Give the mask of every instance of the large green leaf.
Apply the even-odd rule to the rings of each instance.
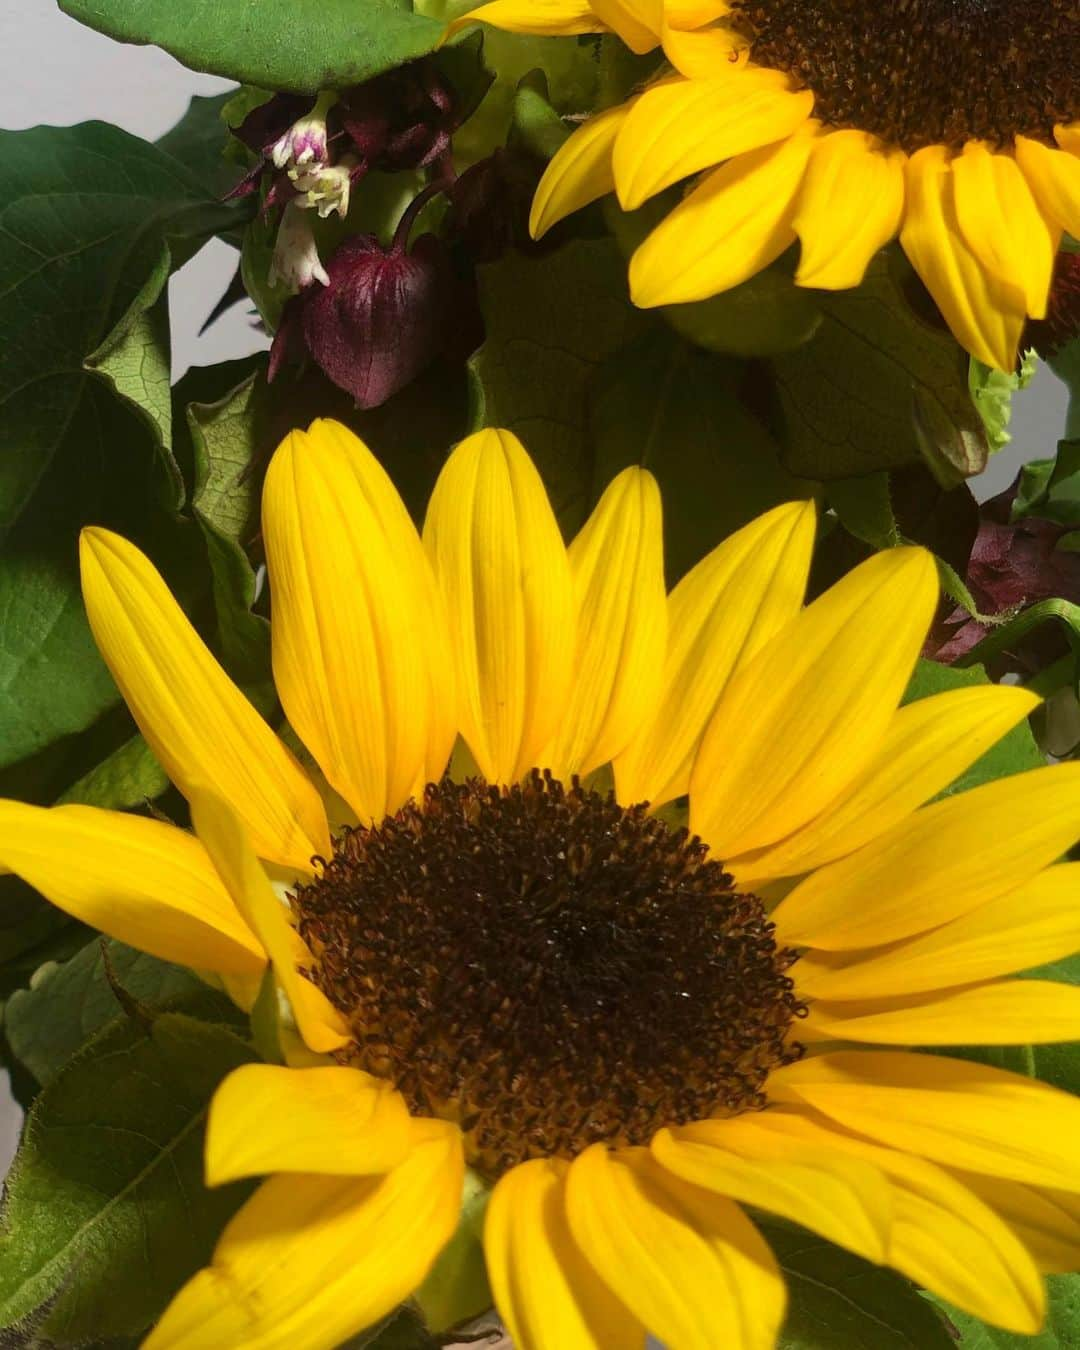
[[[935,1309],[922,1298],[908,1281],[886,1268],[872,1264],[813,1235],[768,1220],[760,1225],[782,1268],[789,1292],[788,1314],[780,1340],[780,1350],[955,1350],[944,1321]]]
[[[233,1004],[186,969],[147,955],[112,939],[99,938],[88,943],[70,960],[38,970],[31,988],[15,992],[4,1007],[4,1026],[11,1051],[43,1086],[52,1081],[92,1035],[125,1016],[121,997],[135,1001],[148,1012],[181,1011],[209,1020],[240,1024],[241,1017]]]
[[[247,0],[185,0],[181,3],[164,3],[160,0],[61,0],[61,8],[75,19],[120,41],[161,46],[187,66],[265,88],[308,92],[356,84],[435,49],[445,32],[442,22],[414,13],[408,0],[262,0],[256,8]]]
[[[846,478],[914,462],[924,455],[942,472],[967,477],[984,467],[988,453],[987,432],[968,391],[968,358],[948,333],[923,321],[908,307],[895,274],[902,261],[882,253],[872,264],[861,288],[817,296],[826,318],[812,341],[772,360],[781,407],[785,460],[791,472],[819,479]]]
[[[477,404],[476,425],[509,428],[521,438],[543,474],[564,530],[572,534],[583,521],[591,500],[593,482],[592,451],[587,430],[590,378],[604,360],[655,323],[630,305],[623,260],[611,239],[577,240],[551,254],[532,258],[515,253],[480,270],[480,296],[487,339],[470,361]]]
[[[118,697],[92,643],[79,596],[75,548],[78,526],[91,522],[121,529],[143,542],[183,589],[199,541],[175,519],[183,487],[169,448],[168,349],[163,292],[169,274],[210,232],[234,222],[236,212],[208,199],[200,182],[172,157],[114,127],[92,124],[0,134],[0,214],[5,242],[0,257],[0,528],[7,531],[0,563],[0,767],[24,758],[92,724]]]
[[[620,469],[635,463],[647,467],[658,479],[663,496],[667,579],[670,586],[715,544],[756,515],[778,503],[812,495],[816,485],[793,477],[780,466],[776,445],[764,427],[738,399],[739,365],[690,345],[666,327],[657,327],[627,348],[611,354],[596,373],[590,389],[589,418],[590,442],[595,449],[594,493],[598,493]]]
[[[192,458],[191,510],[203,533],[209,561],[214,601],[216,644],[228,669],[260,707],[270,707],[275,697],[270,673],[269,628],[266,620],[250,612],[255,596],[255,575],[245,548],[259,533],[260,476],[257,455],[267,452],[265,424],[268,393],[264,375],[264,357],[191,372],[177,393],[184,403]]]
[[[42,1331],[61,1344],[139,1333],[156,1317],[179,1285],[207,1260],[221,1227],[245,1192],[244,1186],[207,1190],[202,1183],[202,1145],[207,1104],[220,1078],[251,1057],[248,1046],[229,1030],[169,1012],[151,1020],[135,1016],[105,1030],[68,1064],[35,1101],[18,1155],[9,1176],[0,1221],[0,1326],[11,1327],[52,1301]]]

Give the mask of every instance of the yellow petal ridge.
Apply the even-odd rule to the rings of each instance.
[[[212,782],[242,815],[261,858],[300,870],[309,870],[311,857],[329,851],[329,834],[322,802],[297,762],[214,659],[147,558],[129,542],[107,530],[96,527],[83,529],[80,544],[83,596],[96,643],[138,725],[170,778],[186,796],[194,782]]]
[[[492,783],[513,783],[529,770],[552,739],[565,713],[574,640],[573,599],[567,554],[541,478],[518,439],[507,431],[486,430],[469,437],[455,449],[437,479],[422,536],[446,604],[452,646],[458,662],[461,731],[483,775]]]

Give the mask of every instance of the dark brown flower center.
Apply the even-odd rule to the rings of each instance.
[[[702,843],[635,808],[536,773],[510,790],[444,780],[377,828],[345,831],[318,879],[293,897],[301,932],[320,957],[312,977],[347,1018],[355,1036],[347,1060],[393,1081],[414,1111],[459,1119],[473,1164],[492,1177],[532,1155],[572,1156],[595,1141],[644,1144],[661,1125],[758,1107],[768,1070],[798,1056],[788,1034],[801,1009],[786,973],[794,953],[778,948],[759,899],[739,892]]]
[[[1017,133],[1051,140],[1053,126],[1080,116],[1080,3],[1076,0],[735,0],[735,24],[751,39],[754,62],[789,72],[816,94],[815,115],[831,125],[867,130],[910,151],[935,142],[957,147],[974,138],[1008,145]]]

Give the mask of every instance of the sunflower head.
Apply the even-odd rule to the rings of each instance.
[[[699,301],[742,283],[798,243],[797,285],[829,291],[858,286],[872,257],[896,236],[958,340],[976,357],[1007,372],[1014,368],[1025,320],[1045,317],[1054,259],[1064,231],[1080,237],[1080,19],[1074,0],[1018,4],[997,0],[670,0],[654,6],[629,0],[494,0],[468,16],[525,31],[578,31],[590,13],[593,30],[611,29],[637,50],[660,45],[670,65],[651,86],[584,123],[553,159],[533,201],[532,228],[538,235],[571,211],[613,190],[628,211],[675,184],[688,182],[690,190],[638,248],[630,264],[631,295],[644,307]]]
[[[312,976],[351,1023],[355,1040],[343,1057],[371,1072],[386,1075],[417,1114],[449,1115],[463,1126],[469,1160],[491,1178],[531,1156],[572,1157],[593,1142],[645,1145],[662,1125],[759,1107],[768,1071],[798,1056],[787,1035],[799,1005],[785,972],[795,953],[779,948],[758,898],[737,892],[732,878],[699,840],[649,815],[644,805],[622,808],[612,795],[565,785],[534,769],[522,783],[503,788],[445,779],[376,828],[346,831],[318,879],[294,893],[301,933],[321,956]]]
[[[214,661],[145,556],[107,530],[84,537],[84,587],[92,628],[145,737],[191,805],[194,834],[156,820],[80,807],[0,802],[0,860],[67,910],[110,934],[215,975],[243,1006],[284,1008],[279,1063],[248,1063],[224,1080],[208,1112],[207,1180],[264,1177],[148,1338],[147,1350],[203,1350],[208,1345],[331,1350],[421,1291],[444,1254],[453,1270],[467,1161],[489,1190],[481,1245],[492,1297],[520,1350],[639,1349],[647,1335],[690,1349],[774,1350],[785,1311],[785,1282],[769,1245],[741,1204],[793,1221],[1011,1331],[1035,1332],[1046,1302],[1039,1271],[1071,1268],[1080,1252],[1080,1105],[1044,1083],[912,1047],[1078,1039],[1080,990],[1048,980],[1007,978],[1080,947],[1077,864],[1056,863],[1080,833],[1080,765],[1062,764],[940,795],[1038,701],[1026,690],[983,685],[901,702],[938,599],[933,559],[911,547],[878,553],[804,606],[815,524],[812,504],[786,503],[735,532],[664,595],[658,488],[640,468],[616,477],[568,547],[527,452],[509,432],[481,432],[452,451],[433,494],[421,537],[374,455],[341,426],[321,422],[277,450],[263,500],[276,688],[307,762],[303,766]],[[464,745],[478,773],[456,776]],[[352,818],[331,830],[328,803]]]

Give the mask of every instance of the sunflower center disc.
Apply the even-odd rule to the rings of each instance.
[[[778,947],[759,899],[734,891],[731,878],[700,842],[646,814],[645,807],[621,808],[611,798],[534,773],[522,785],[500,790],[478,781],[439,783],[377,828],[346,831],[320,877],[293,897],[302,933],[320,957],[313,978],[348,1019],[355,1035],[348,1061],[392,1080],[414,1110],[460,1120],[472,1163],[492,1177],[532,1155],[571,1156],[595,1141],[644,1144],[661,1125],[757,1107],[769,1068],[798,1057],[787,1032],[801,1009],[785,973],[794,955]]]
[[[735,22],[751,39],[754,62],[788,72],[816,94],[815,115],[831,125],[870,131],[910,152],[934,142],[957,147],[974,138],[1008,145],[1017,133],[1051,140],[1054,124],[1073,120],[1080,112],[1080,4],[1073,0],[837,0],[734,0]]]

